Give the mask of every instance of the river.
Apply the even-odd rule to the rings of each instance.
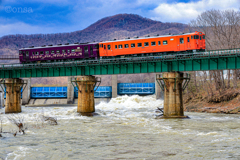
[[[16,137],[8,133],[3,133],[0,139],[0,159],[32,160],[47,159],[59,160],[72,159],[229,159],[240,159],[240,115],[197,113],[185,112],[191,119],[156,119],[155,109],[162,106],[163,100],[157,100],[152,96],[141,97],[139,96],[123,96],[113,99],[108,103],[102,102],[95,107],[96,111],[99,115],[91,117],[80,116],[77,112],[77,107],[22,107],[22,113],[16,115],[24,118],[24,122],[27,127],[26,134],[17,134]],[[14,133],[18,130],[17,127],[10,123],[7,117],[12,115],[0,114],[2,120],[3,132],[10,132]],[[47,116],[57,117],[58,125],[51,125],[41,120],[43,114]],[[0,112],[4,112],[4,109],[0,109]]]

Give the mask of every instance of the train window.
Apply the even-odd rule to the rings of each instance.
[[[39,52],[36,52],[36,55],[39,55]]]
[[[142,47],[142,43],[138,43],[138,47]]]
[[[56,52],[53,50],[52,49],[51,54],[54,54]]]
[[[59,54],[60,52],[60,50],[57,50],[56,53]]]
[[[94,48],[98,49],[99,47],[99,45],[94,45]]]
[[[163,45],[167,45],[169,43],[167,41],[163,41]]]
[[[68,53],[70,53],[70,50],[67,50]]]
[[[111,45],[108,45],[108,50],[111,50]]]
[[[32,55],[36,54],[34,53],[36,52],[32,52]],[[19,54],[21,54],[20,51]]]
[[[45,51],[45,54],[49,54],[49,51]]]
[[[183,44],[184,43],[184,39],[182,38],[180,38],[180,44]]]
[[[129,48],[129,45],[127,44],[124,45],[125,48]]]
[[[191,39],[193,39],[193,36],[191,36]]]
[[[131,46],[131,48],[135,48],[135,43],[132,43]]]
[[[104,49],[106,49],[106,45],[104,45]]]
[[[190,42],[190,38],[188,36],[187,38],[187,42]]]
[[[122,45],[118,45],[118,48],[121,49],[122,49]]]
[[[161,41],[158,41],[158,45],[161,45]]]
[[[19,54],[22,54],[22,51],[19,51]],[[33,53],[34,55],[34,52]]]
[[[62,53],[65,53],[67,51],[63,50],[62,49]]]
[[[202,40],[202,36],[200,36],[200,40]]]
[[[117,45],[115,45],[115,49],[117,49]]]
[[[84,49],[84,53],[88,53],[88,46],[85,46]]]
[[[199,39],[199,36],[198,35],[194,35],[194,39]]]
[[[144,46],[149,46],[149,43],[148,42],[144,42]]]
[[[202,38],[205,39],[205,35],[203,35]]]
[[[75,49],[71,49],[71,52],[75,52]]]
[[[40,54],[43,55],[45,53],[42,51],[40,51]]]
[[[155,40],[154,42],[151,42],[151,46],[155,46],[156,44]]]

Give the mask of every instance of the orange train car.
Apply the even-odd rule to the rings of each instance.
[[[100,57],[104,57],[121,56],[139,54],[150,54],[148,53],[155,54],[172,53],[176,52],[176,53],[188,51],[201,51],[205,50],[205,34],[201,32],[197,32],[191,33],[187,33],[179,35],[172,35],[158,36],[150,37],[138,38],[138,37],[131,39],[120,40],[110,41],[100,42],[99,45],[99,51]]]

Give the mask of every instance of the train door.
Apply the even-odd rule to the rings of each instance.
[[[23,52],[23,60],[25,63],[26,59],[26,54],[27,53]]]
[[[90,54],[92,58],[93,55],[93,46],[91,44],[90,49]]]
[[[109,44],[105,44],[104,47],[105,52],[107,56],[109,56],[108,54],[108,50],[109,46],[108,48]]]
[[[103,47],[102,52],[103,50],[103,56],[108,56],[107,53],[106,46],[107,46],[105,42],[103,45],[102,43],[102,49]]]
[[[108,43],[110,44],[107,44],[107,51],[106,51],[108,56],[113,56],[113,51],[112,53],[113,49],[112,46],[113,48],[112,43]]]
[[[200,35],[199,38],[199,46],[201,50],[203,47],[203,41],[202,43],[203,39],[202,41],[202,35]]]
[[[29,51],[26,51],[26,62],[30,61],[29,60]]]
[[[84,58],[89,58],[89,51],[88,46],[84,46]]]
[[[179,51],[185,50],[185,46],[184,39],[185,38],[181,37],[179,39]]]
[[[187,37],[187,50],[191,49],[190,41],[190,37]]]

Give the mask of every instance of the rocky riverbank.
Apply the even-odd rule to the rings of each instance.
[[[193,112],[197,112],[216,113],[235,114],[240,114],[240,94],[238,90],[234,90],[228,89],[230,90],[226,90],[223,94],[216,94],[210,98],[206,95],[203,95],[199,94],[194,96],[188,97],[184,96],[184,110],[186,111]]]

